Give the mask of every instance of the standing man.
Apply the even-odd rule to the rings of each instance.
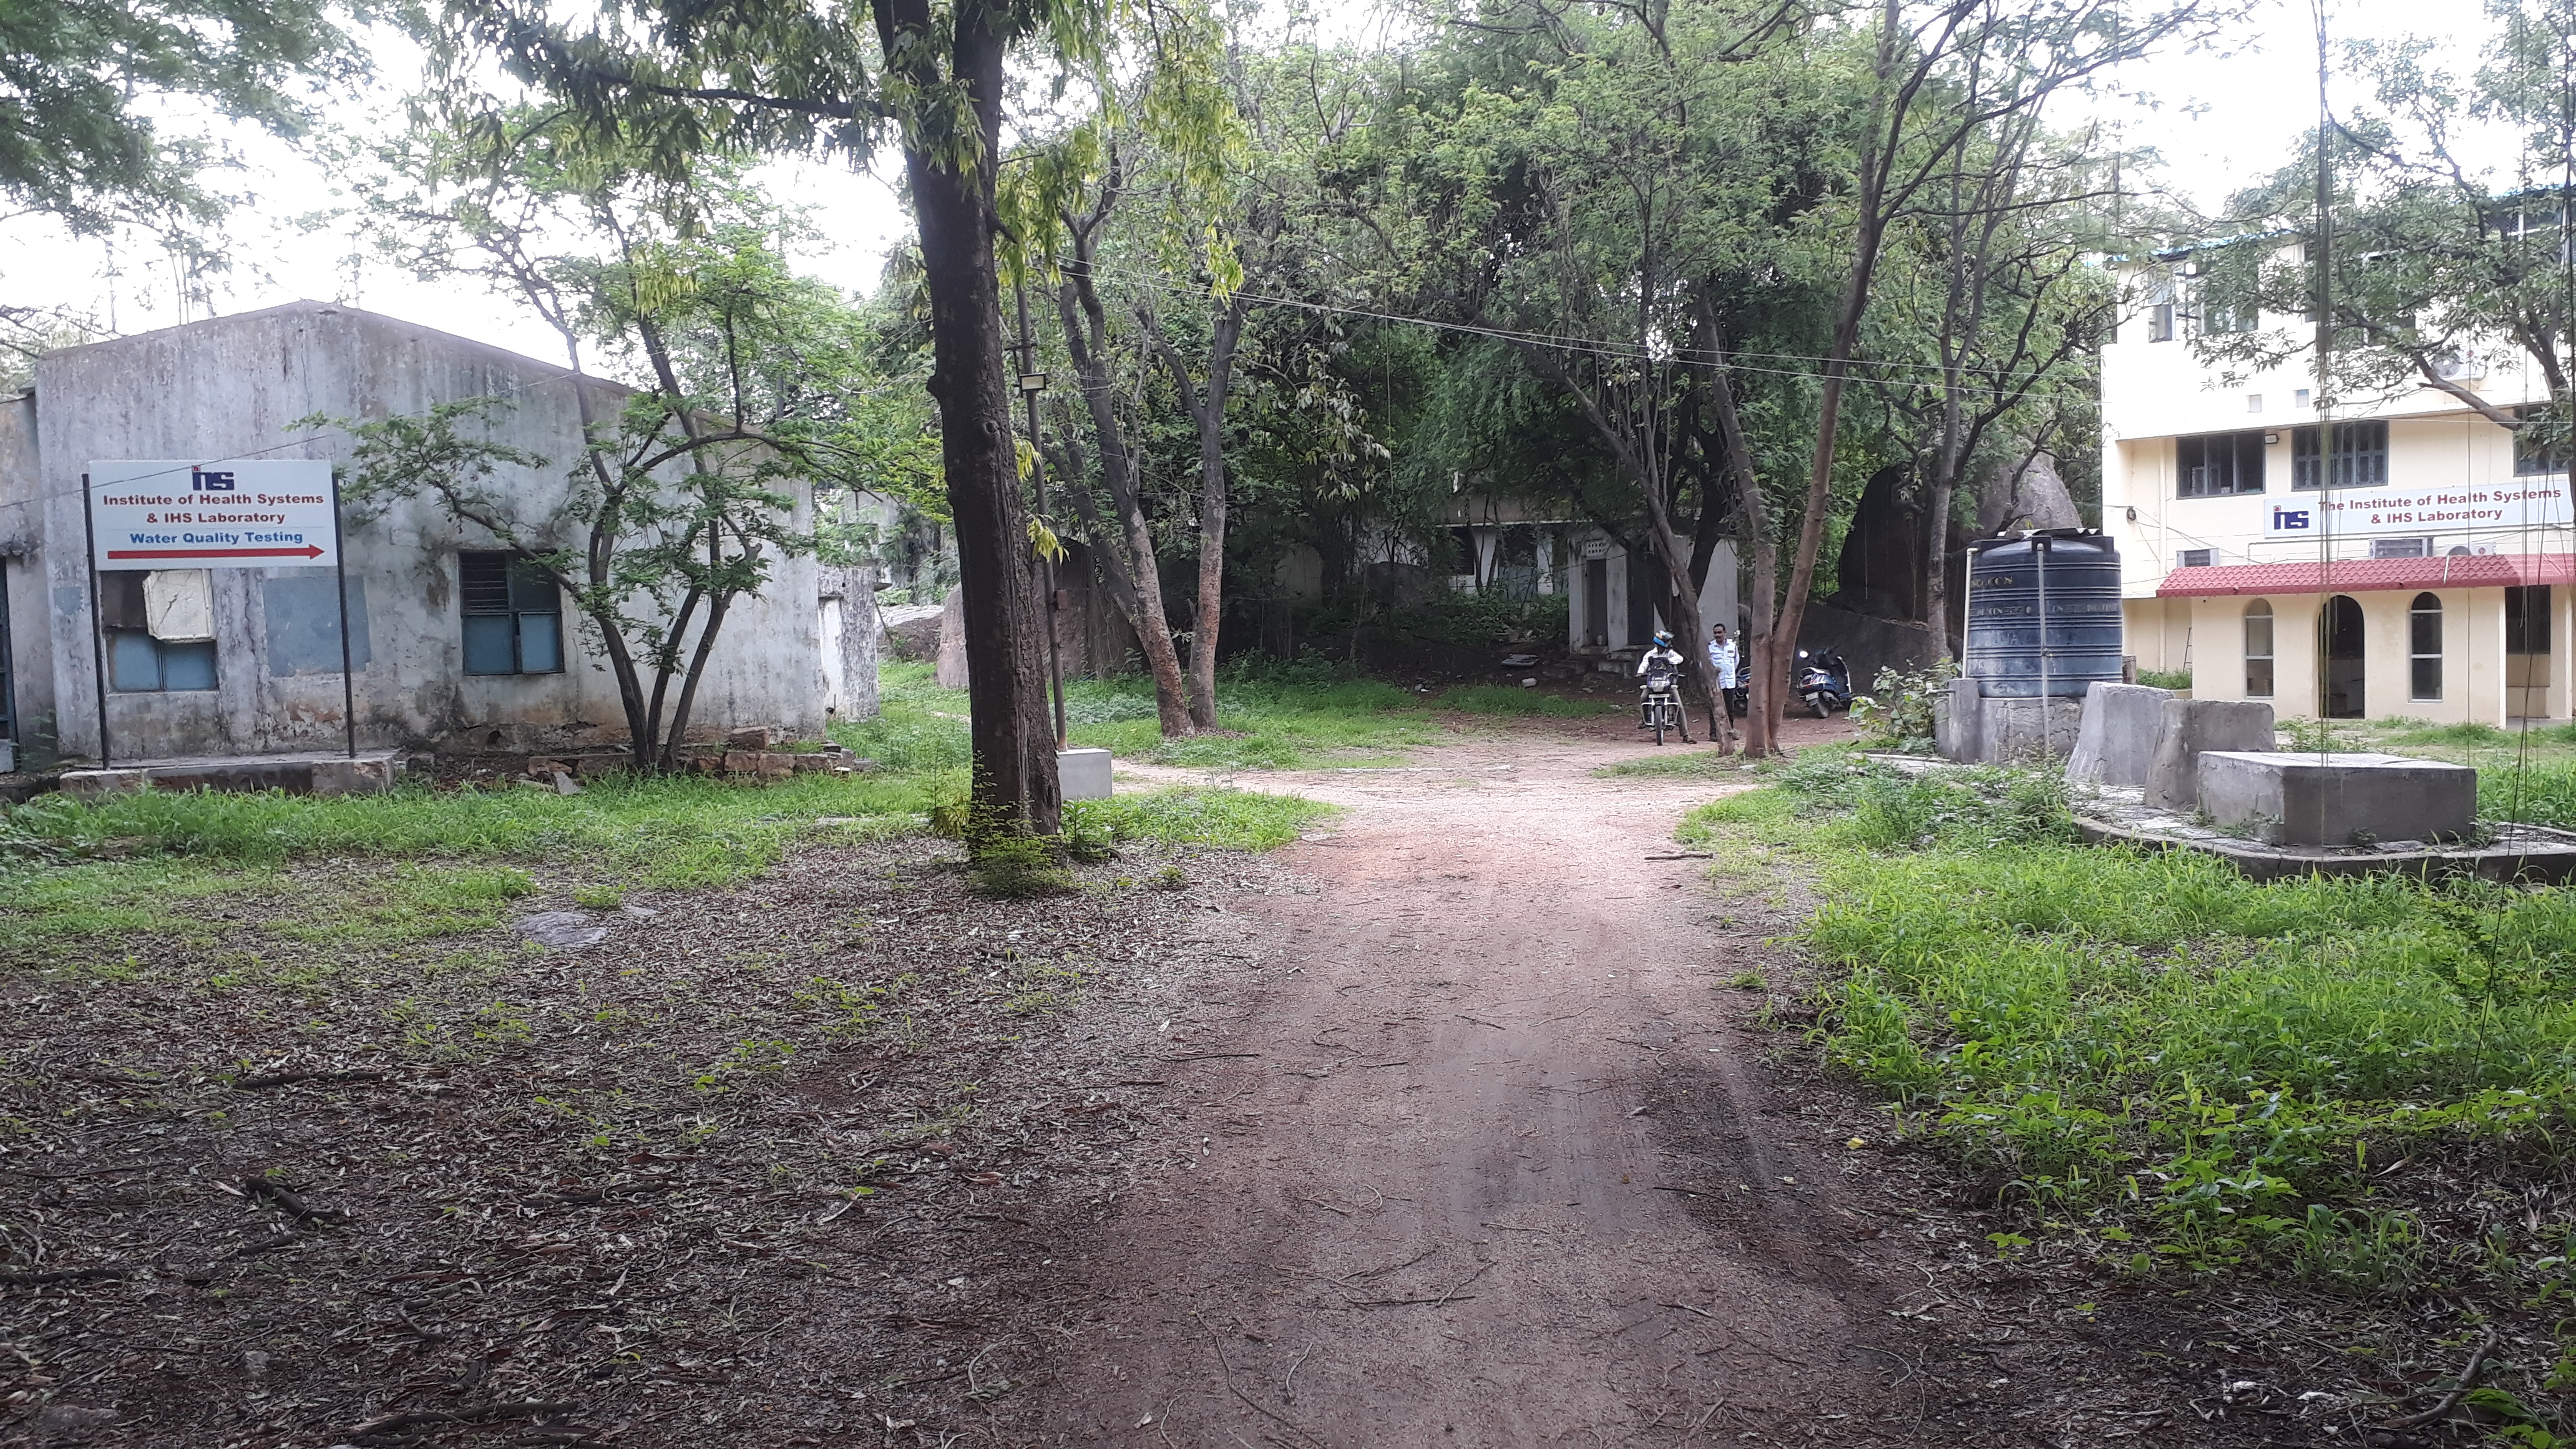
[[[1713,740],[1723,742],[1728,734],[1727,720],[1742,713],[1736,702],[1739,689],[1739,653],[1724,624],[1714,624],[1707,646],[1713,693],[1711,701],[1710,733]]]

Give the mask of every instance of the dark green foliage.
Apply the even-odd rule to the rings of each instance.
[[[222,208],[201,186],[199,172],[215,158],[203,143],[165,131],[140,103],[156,95],[194,97],[225,116],[256,122],[279,134],[297,134],[309,118],[303,91],[310,83],[355,68],[330,6],[310,0],[13,0],[0,6],[0,191],[21,207],[50,212],[82,231],[97,231],[123,219],[157,225],[211,220]]]

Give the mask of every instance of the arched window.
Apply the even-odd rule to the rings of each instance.
[[[2245,696],[2249,698],[2270,698],[2274,693],[2273,609],[2266,600],[2257,599],[2246,606],[2244,617]]]
[[[2411,698],[2417,700],[2440,700],[2443,692],[2443,605],[2435,594],[2428,592],[2415,596],[2410,611]]]

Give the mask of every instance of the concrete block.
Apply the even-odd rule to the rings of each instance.
[[[317,796],[361,795],[382,794],[391,790],[394,780],[394,761],[389,758],[370,758],[354,759],[317,759],[310,766],[311,792]]]
[[[2033,764],[2064,759],[2074,748],[2080,727],[2082,708],[2080,700],[2057,697],[1981,698],[1982,719],[1979,728],[1979,762],[1991,764]]]
[[[2273,747],[2275,722],[2272,705],[2255,701],[2198,700],[2180,696],[2165,701],[2160,709],[2156,748],[2145,783],[2144,804],[2161,809],[2188,811],[2199,805],[2198,759],[2205,751],[2264,752]]]
[[[2217,825],[2274,844],[2340,847],[2399,840],[2458,840],[2474,830],[2477,782],[2473,768],[2382,754],[2210,751],[2201,752],[2197,765],[2200,806]]]
[[[840,763],[840,756],[823,753],[795,753],[788,756],[796,772],[803,773],[825,771]]]
[[[767,751],[773,742],[772,731],[766,727],[750,727],[730,731],[724,739],[728,750],[747,751]]]
[[[70,770],[59,777],[59,789],[65,795],[84,801],[93,801],[122,793],[137,793],[151,788],[151,780],[147,771],[137,769]]]
[[[2161,688],[2097,681],[2090,684],[2082,704],[2076,739],[2064,770],[2069,783],[2088,782],[2127,787],[2144,786],[2157,750],[2163,706],[2172,693]]]
[[[1067,800],[1108,799],[1112,794],[1112,753],[1104,748],[1075,748],[1058,751],[1059,776],[1062,799]]]
[[[760,770],[763,751],[728,750],[721,756],[721,769],[727,773],[756,773]]]
[[[1940,755],[1955,762],[1974,763],[1981,758],[1982,703],[1976,682],[1970,678],[1951,679],[1947,692],[1934,700],[1935,745]]]

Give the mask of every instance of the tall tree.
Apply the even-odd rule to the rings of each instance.
[[[1046,621],[1005,376],[1007,360],[996,270],[997,182],[1009,60],[1024,50],[1082,69],[1101,60],[1110,13],[1074,0],[871,0],[865,7],[815,6],[796,0],[617,0],[587,23],[559,19],[553,8],[520,0],[447,0],[449,54],[462,62],[485,52],[593,127],[626,136],[665,179],[684,183],[711,154],[825,152],[865,159],[892,129],[899,140],[918,237],[934,354],[930,388],[940,407],[944,473],[957,544],[969,658],[973,753],[969,839],[1059,831],[1060,791],[1042,664]]]
[[[1798,539],[1780,608],[1780,627],[1761,669],[1782,672],[1800,629],[1823,545],[1840,436],[1842,406],[1888,231],[1904,215],[1939,204],[1941,179],[1957,170],[1957,153],[2026,117],[2037,116],[2056,92],[2173,42],[2206,34],[2236,0],[2176,0],[2141,13],[2117,0],[2044,0],[2034,5],[1991,0],[1884,0],[1877,22],[1870,88],[1848,207],[1847,260],[1821,369],[1814,444]]]
[[[2359,42],[2342,47],[2343,72],[2369,80],[2371,96],[2341,113],[2323,144],[2332,167],[2330,274],[2323,291],[2331,310],[2333,344],[2324,397],[2390,398],[2427,388],[2518,434],[2519,448],[2564,468],[2576,409],[2576,255],[2568,244],[2576,195],[2576,0],[2491,0],[2498,31],[2475,74],[2457,77],[2434,65],[2431,41]],[[2200,249],[2161,287],[2179,286],[2198,352],[2240,371],[2314,359],[2317,250],[2277,234],[2313,235],[2319,138],[2310,136],[2304,154],[2267,183],[2244,192],[2203,233],[2263,229],[2272,239]],[[2464,114],[2508,128],[2518,143],[2502,165],[2479,165],[2478,145],[2460,132]],[[2492,395],[2511,369],[2525,369],[2546,400],[2530,407]]]
[[[1930,205],[1900,220],[1889,242],[1890,277],[1865,333],[1863,378],[1880,401],[1909,463],[1922,506],[1923,619],[1948,657],[1948,547],[1962,481],[1980,467],[2010,473],[2038,452],[2059,449],[2070,418],[2091,411],[2066,405],[2091,389],[2101,332],[2113,300],[2107,276],[2091,259],[2115,247],[2108,233],[2110,159],[2100,156],[2097,134],[2050,137],[2034,112],[2006,118],[1955,150],[1945,174],[1928,189]]]
[[[88,233],[126,222],[207,222],[222,212],[221,200],[203,187],[203,169],[216,158],[205,137],[172,134],[148,114],[147,99],[172,95],[201,99],[223,115],[293,137],[310,121],[306,87],[355,73],[360,63],[326,0],[43,0],[0,5],[0,193],[24,210],[49,213]]]
[[[387,176],[369,185],[367,223],[394,261],[428,280],[476,278],[527,306],[561,336],[587,445],[578,459],[538,460],[480,440],[475,420],[491,403],[455,403],[424,416],[353,424],[360,441],[350,496],[362,513],[393,497],[423,497],[565,591],[586,624],[618,689],[637,768],[672,770],[687,739],[699,686],[734,605],[766,585],[778,560],[815,546],[797,525],[797,480],[827,492],[864,486],[888,459],[871,408],[870,332],[836,292],[792,273],[771,245],[795,225],[737,184],[676,195],[650,185],[594,137],[565,136],[561,113],[517,109],[473,115],[461,128],[431,125],[380,152]],[[486,480],[498,469],[548,466],[569,465],[575,486],[560,511],[536,517]],[[609,386],[595,371],[605,361],[634,387]]]

